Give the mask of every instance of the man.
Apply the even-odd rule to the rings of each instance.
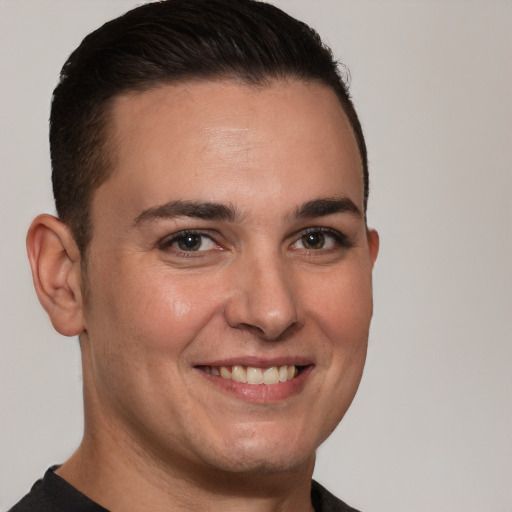
[[[272,6],[247,0],[172,0],[141,6],[90,34],[67,60],[53,98],[50,135],[54,193],[59,219],[45,214],[34,219],[26,242],[37,294],[58,333],[79,336],[83,368],[85,426],[82,444],[66,463],[50,469],[13,511],[184,510],[304,511],[353,510],[311,480],[316,450],[341,420],[356,392],[363,371],[372,309],[371,271],[378,252],[378,235],[366,225],[368,178],[365,143],[358,118],[331,55],[313,30]]]

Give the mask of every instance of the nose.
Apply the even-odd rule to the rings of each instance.
[[[278,341],[285,338],[300,327],[302,321],[299,308],[298,299],[294,293],[294,285],[292,272],[286,268],[286,264],[277,257],[271,258],[253,258],[249,261],[239,262],[236,269],[232,270],[237,273],[232,278],[233,288],[225,308],[225,315],[228,325],[234,328],[249,331],[262,339],[269,341]]]

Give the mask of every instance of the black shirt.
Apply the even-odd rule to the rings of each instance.
[[[38,480],[33,486],[30,492],[15,505],[9,512],[108,512],[108,510],[94,502],[63,479],[53,472],[58,466],[54,466],[47,470],[43,479]],[[337,498],[315,481],[312,481],[311,498],[315,512],[358,512]]]

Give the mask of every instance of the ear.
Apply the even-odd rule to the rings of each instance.
[[[80,255],[78,248],[69,229],[62,221],[50,215],[44,214],[35,218],[30,227],[27,236],[27,250],[32,272],[34,286],[40,302],[48,314],[55,329],[60,333],[66,336],[72,336],[80,334],[84,329],[82,306]]]
[[[373,229],[367,229],[367,238],[369,250],[371,264],[373,269],[379,250],[380,242],[379,235],[377,231]]]

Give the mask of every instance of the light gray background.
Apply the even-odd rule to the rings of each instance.
[[[375,312],[366,371],[357,399],[338,430],[319,451],[316,478],[349,503],[367,512],[512,511],[512,92],[512,2],[505,0],[346,0],[316,1],[282,0],[275,3],[317,28],[352,73],[352,92],[366,132],[371,168],[370,224],[380,229],[382,246],[375,272]],[[50,95],[65,58],[89,30],[138,3],[130,0],[0,0],[0,186],[0,278],[1,351],[0,509],[4,510],[23,494],[50,464],[63,461],[79,442],[82,424],[79,357],[76,339],[66,339],[54,333],[33,292],[24,247],[25,232],[32,217],[41,211],[53,212],[47,142],[47,123]]]

